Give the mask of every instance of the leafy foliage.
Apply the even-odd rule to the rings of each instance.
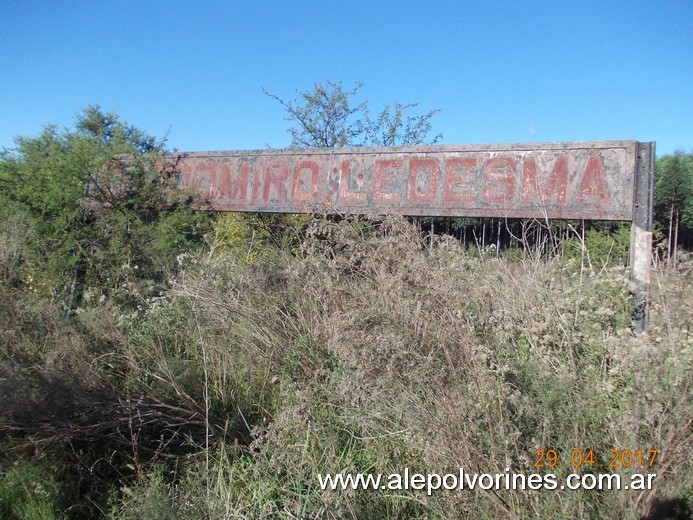
[[[214,225],[213,231],[210,235],[216,247],[231,253],[239,262],[245,265],[251,265],[261,256],[271,256],[279,250],[294,253],[299,253],[302,233],[313,218],[309,215],[265,213],[228,213],[218,217]]]
[[[693,228],[693,153],[685,154],[681,151],[658,158],[656,166],[655,205],[664,216],[671,207],[682,214],[681,223],[689,228]]]
[[[59,480],[96,503],[70,507],[72,517],[225,518],[229,517],[318,518],[525,517],[540,511],[553,518],[636,517],[671,499],[685,507],[690,498],[690,396],[691,265],[681,265],[656,283],[650,334],[634,339],[629,330],[628,281],[623,268],[568,261],[535,262],[473,258],[453,240],[423,241],[416,227],[400,218],[331,221],[320,217],[306,229],[298,252],[280,251],[247,263],[209,238],[214,254],[188,255],[164,297],[148,297],[141,309],[119,310],[107,300],[77,312],[80,327],[46,323],[52,315],[34,311],[33,327],[48,331],[10,344],[8,359],[21,360],[18,350],[45,343],[34,369],[17,369],[10,363],[4,371],[0,427],[6,462],[18,448],[73,472]],[[331,472],[456,472],[461,465],[466,471],[534,473],[532,452],[549,446],[563,453],[588,447],[604,458],[614,446],[653,446],[667,456],[653,491],[531,493],[509,490],[500,494],[403,491],[399,493],[319,490],[316,475]],[[66,510],[60,491],[32,474],[27,481],[49,491],[39,500],[27,498],[10,467],[3,465],[4,491],[32,509],[59,516]],[[65,364],[69,349],[73,349],[80,362]]]
[[[64,496],[69,490],[61,487],[56,478],[38,464],[29,463],[19,460],[14,463],[0,478],[0,516],[5,519],[38,520],[48,520],[60,517],[56,511],[69,505],[68,497]]]
[[[656,174],[654,198],[655,217],[662,229],[668,229],[667,246],[669,255],[675,254],[679,239],[678,235],[680,230],[682,242],[690,247],[693,242],[693,153],[676,152],[658,159],[656,163]]]
[[[584,261],[595,269],[601,269],[607,266],[626,266],[629,257],[630,235],[630,226],[624,223],[593,223],[593,227],[586,230],[584,240],[576,233],[561,242],[561,248],[563,259],[567,261]]]
[[[13,284],[27,276],[50,282],[49,290],[65,299],[66,308],[73,308],[80,304],[86,289],[98,293],[118,293],[123,304],[135,305],[145,296],[161,289],[177,255],[199,244],[211,221],[210,215],[195,213],[185,196],[171,190],[175,165],[160,165],[163,143],[120,120],[117,115],[104,113],[97,107],[88,107],[78,119],[74,130],[62,130],[50,125],[36,138],[18,138],[15,153],[6,153],[0,160],[0,218],[6,222],[19,219],[31,230],[27,247],[23,248],[24,262],[15,274]]]
[[[396,102],[392,106],[386,105],[375,118],[371,118],[368,101],[355,102],[355,98],[362,86],[359,82],[350,90],[346,90],[341,82],[327,81],[322,83],[315,83],[312,91],[300,91],[298,100],[286,101],[266,90],[265,94],[277,101],[287,110],[286,120],[292,123],[289,132],[292,137],[292,146],[300,148],[309,147],[323,148],[357,146],[398,146],[436,143],[441,138],[440,134],[430,138],[432,127],[431,120],[440,110],[434,109],[422,114],[409,114],[410,109],[418,107],[417,103],[403,104]]]

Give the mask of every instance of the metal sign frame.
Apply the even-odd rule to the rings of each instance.
[[[633,295],[633,312],[634,328],[637,333],[643,332],[647,326],[649,317],[647,311],[651,278],[654,186],[655,172],[655,142],[638,142],[637,165],[635,175],[634,200],[633,204],[634,208],[631,230],[630,253],[631,279],[635,284]]]

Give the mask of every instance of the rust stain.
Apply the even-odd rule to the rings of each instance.
[[[221,211],[281,212],[310,213],[320,206],[345,214],[353,213],[485,217],[615,220],[632,220],[634,181],[637,143],[633,141],[595,141],[597,142],[459,146],[288,150],[282,151],[194,152],[166,158],[177,161],[176,185],[181,188],[193,188],[208,200],[210,209]]]

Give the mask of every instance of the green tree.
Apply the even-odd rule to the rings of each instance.
[[[687,235],[693,232],[693,153],[676,152],[659,158],[656,163],[656,176],[654,196],[655,215],[663,229],[667,229],[667,260],[675,262],[680,232]]]
[[[371,117],[368,100],[357,102],[356,97],[363,85],[359,82],[350,90],[345,89],[341,82],[327,81],[320,83],[315,83],[312,91],[299,91],[297,99],[287,101],[264,89],[264,93],[281,104],[287,112],[286,120],[293,124],[288,131],[292,138],[291,146],[300,148],[311,147],[325,148],[359,146],[404,146],[436,143],[442,138],[440,134],[431,137],[432,125],[431,120],[440,110],[434,109],[421,114],[412,114],[411,110],[417,107],[418,103],[402,104],[396,101],[392,106],[386,105],[380,110],[375,118]]]
[[[14,275],[14,283],[26,276],[42,279],[46,288],[63,299],[67,310],[79,305],[87,287],[100,294],[109,293],[120,298],[120,303],[132,305],[161,288],[180,253],[200,243],[210,223],[211,216],[193,212],[190,198],[173,190],[174,164],[163,163],[164,143],[121,120],[116,114],[103,112],[99,107],[88,107],[77,119],[74,129],[60,129],[56,126],[48,126],[36,137],[16,139],[16,150],[4,152],[0,160],[0,222],[21,214],[31,231],[22,266]]]

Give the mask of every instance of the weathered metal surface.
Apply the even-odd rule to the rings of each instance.
[[[176,180],[179,188],[192,187],[208,200],[210,209],[221,211],[282,212],[307,213],[319,207],[345,214],[353,213],[446,216],[611,220],[632,220],[637,146],[636,141],[600,141],[569,143],[540,143],[501,145],[288,150],[280,151],[198,152],[179,155]]]
[[[651,277],[652,247],[652,231],[655,155],[655,142],[638,143],[637,164],[636,171],[634,201],[634,211],[631,235],[630,253],[631,279],[634,283],[633,298],[634,331],[639,332],[645,331],[648,321],[648,302]]]

